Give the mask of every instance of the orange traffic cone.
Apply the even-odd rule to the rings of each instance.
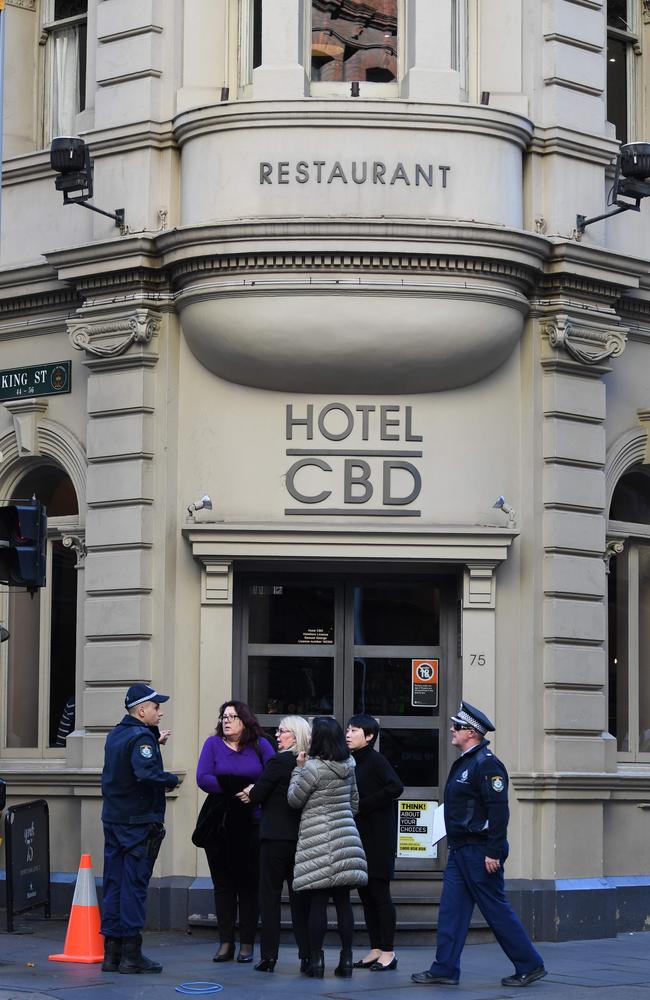
[[[50,960],[57,961],[89,964],[102,962],[104,957],[104,942],[100,930],[100,917],[91,856],[84,853],[81,857],[63,953],[49,956]]]

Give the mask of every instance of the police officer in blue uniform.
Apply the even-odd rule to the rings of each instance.
[[[461,751],[461,756],[452,764],[444,793],[444,813],[449,851],[438,918],[436,958],[429,970],[411,975],[412,982],[428,985],[457,985],[460,977],[460,957],[469,928],[474,905],[478,906],[500,945],[515,967],[515,973],[501,980],[506,987],[524,987],[547,975],[542,958],[532,944],[505,895],[503,867],[508,854],[507,827],[509,817],[508,800],[508,774],[503,764],[490,750],[485,734],[495,729],[485,714],[463,700],[457,715],[451,717],[451,744]]]
[[[141,950],[147,891],[153,868],[164,835],[165,793],[179,784],[178,776],[163,769],[161,749],[170,734],[168,730],[160,732],[158,726],[163,714],[160,705],[170,699],[145,684],[135,684],[128,689],[125,700],[126,715],[107,737],[102,777],[104,848],[103,899],[101,932],[105,940],[103,971],[126,973],[160,973],[162,966],[143,955]]]

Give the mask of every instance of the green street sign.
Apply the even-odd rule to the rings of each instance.
[[[71,389],[71,361],[59,362],[0,371],[0,401],[70,393]]]

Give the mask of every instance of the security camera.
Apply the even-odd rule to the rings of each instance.
[[[194,512],[203,509],[212,510],[213,505],[210,496],[206,494],[201,499],[189,504],[187,507],[188,514],[192,516]]]
[[[88,202],[93,195],[93,165],[90,158],[90,150],[82,138],[67,136],[58,136],[53,139],[50,148],[50,166],[57,174],[55,188],[63,193],[64,205],[76,204],[114,220],[116,226],[122,228],[125,224],[125,209],[117,209],[112,214]]]
[[[505,500],[504,496],[499,496],[495,501],[492,508],[500,509],[506,514],[509,524],[515,524],[516,513],[513,507]]]

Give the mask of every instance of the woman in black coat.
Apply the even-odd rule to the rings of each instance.
[[[273,972],[277,960],[280,936],[281,894],[284,881],[288,884],[293,927],[298,947],[302,973],[307,971],[309,956],[309,943],[307,935],[308,912],[304,893],[294,893],[292,886],[294,862],[301,812],[288,806],[287,792],[298,754],[308,750],[311,734],[309,723],[300,716],[287,716],[281,720],[276,730],[279,753],[268,761],[259,779],[240,792],[239,799],[261,807],[260,838],[260,875],[259,882],[261,925],[261,961],[254,967],[258,971]]]
[[[359,794],[359,810],[356,821],[368,864],[368,885],[358,889],[363,906],[371,949],[365,957],[355,963],[355,968],[367,968],[373,971],[389,971],[397,968],[397,959],[393,950],[396,920],[395,907],[390,894],[390,881],[394,874],[397,834],[394,800],[402,794],[403,786],[395,771],[383,755],[373,749],[379,730],[379,724],[372,716],[365,714],[351,716],[346,733],[346,742],[356,761],[356,778]]]

